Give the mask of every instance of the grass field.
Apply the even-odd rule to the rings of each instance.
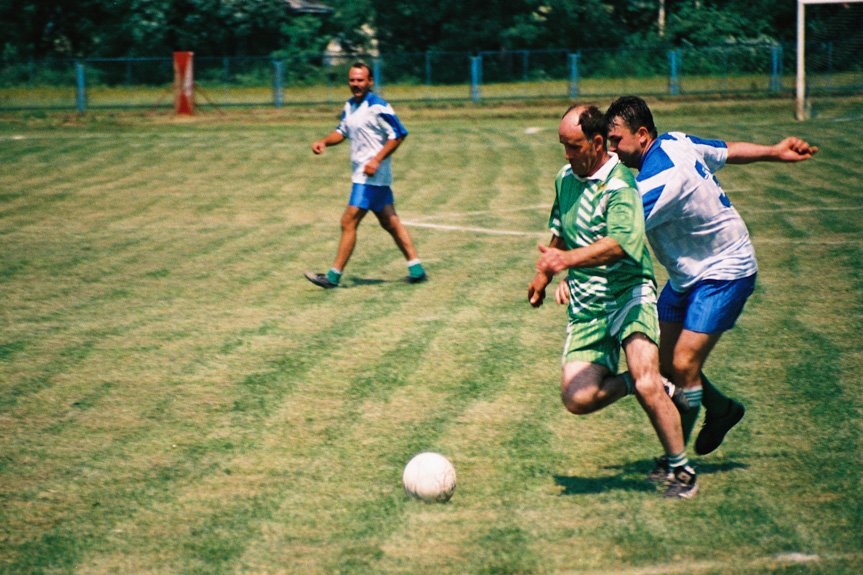
[[[87,83],[83,106],[89,112],[108,109],[172,110],[174,103],[173,83],[167,82],[161,86],[128,85],[110,86]],[[766,74],[710,75],[686,74],[679,79],[678,94],[710,95],[715,99],[742,93],[756,97],[778,97],[771,87],[771,76]],[[75,83],[70,79],[65,85],[34,85],[0,86],[0,111],[31,109],[64,109],[75,112],[78,108]],[[200,80],[194,85],[199,107],[220,106],[275,107],[275,97],[271,81],[254,86]],[[478,85],[478,100],[558,99],[567,97],[572,89],[569,79],[508,82],[486,82]],[[474,97],[468,77],[463,84],[427,84],[380,83],[377,90],[390,102],[467,102]],[[659,96],[669,94],[669,78],[662,76],[610,78],[579,78],[576,89],[580,97],[599,98],[622,93],[634,93]],[[339,105],[345,98],[344,84],[333,84],[287,85],[282,88],[280,100],[282,106]],[[860,73],[807,76],[813,92],[860,90]],[[783,97],[793,97],[794,75],[777,77],[778,84],[784,87]]]
[[[322,291],[302,278],[304,270],[325,271],[332,261],[349,186],[347,145],[313,158],[308,145],[336,125],[338,108],[202,114],[191,120],[128,114],[78,116],[35,113],[0,117],[0,573],[534,574],[858,574],[863,572],[863,492],[861,454],[863,279],[863,103],[858,97],[823,103],[819,119],[796,124],[791,101],[655,103],[659,129],[682,129],[704,137],[772,142],[793,132],[822,147],[817,159],[797,166],[766,164],[728,167],[718,175],[750,228],[759,258],[759,284],[737,326],[720,341],[706,369],[717,386],[746,403],[747,416],[716,453],[696,460],[702,492],[691,502],[669,502],[642,480],[661,451],[645,416],[632,397],[590,417],[571,417],[559,402],[559,359],[566,313],[553,303],[535,311],[524,300],[540,241],[544,241],[554,175],[564,162],[555,127],[566,102],[537,105],[406,107],[396,109],[411,135],[395,157],[397,209],[413,235],[432,281],[404,286],[405,262],[371,217],[363,226],[341,290]],[[449,504],[427,505],[406,499],[401,487],[401,470],[413,453],[438,450],[454,462],[460,485]]]

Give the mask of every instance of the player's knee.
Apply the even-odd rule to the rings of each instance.
[[[578,415],[585,415],[595,411],[594,403],[595,398],[593,394],[583,390],[578,390],[573,392],[569,391],[564,391],[561,395],[562,402],[566,408],[571,414]]]
[[[383,229],[392,234],[397,232],[398,228],[398,220],[394,215],[389,217],[382,217],[378,220]]]
[[[341,219],[341,227],[343,231],[351,231],[356,229],[358,223],[355,218],[347,214],[344,214]]]
[[[657,377],[642,377],[635,380],[634,384],[635,394],[640,397],[649,400],[653,399],[660,395],[665,393],[661,380]]]
[[[700,366],[689,358],[685,357],[675,356],[673,360],[673,370],[672,379],[677,385],[686,386],[688,382],[697,378],[700,371]]]

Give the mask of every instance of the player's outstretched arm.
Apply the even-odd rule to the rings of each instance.
[[[333,131],[328,135],[312,144],[312,149],[315,154],[321,154],[326,147],[339,144],[346,138],[339,131]]]
[[[818,152],[818,148],[797,137],[789,137],[772,146],[768,146],[745,142],[727,142],[728,154],[726,164],[746,164],[761,161],[788,162],[796,162],[809,159]]]
[[[554,245],[546,247],[539,243],[538,247],[542,254],[537,262],[536,267],[538,272],[552,275],[571,268],[588,268],[615,263],[627,255],[618,242],[610,237],[605,237],[590,245],[570,250],[566,250]]]

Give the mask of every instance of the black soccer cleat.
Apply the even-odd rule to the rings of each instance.
[[[693,468],[688,465],[673,468],[673,475],[668,488],[664,495],[665,498],[684,499],[691,499],[698,493],[697,476]]]
[[[303,275],[314,284],[325,289],[337,288],[340,285],[332,282],[328,279],[327,274],[307,272]]]
[[[428,275],[424,272],[420,277],[414,277],[410,275],[406,276],[402,281],[408,284],[415,284],[422,283],[428,281]]]
[[[680,414],[688,412],[690,408],[689,402],[682,388],[676,386],[668,380],[663,378],[663,384],[666,392],[674,404]]]
[[[707,412],[704,423],[695,441],[695,452],[699,455],[705,455],[711,453],[720,446],[723,441],[726,434],[743,418],[745,411],[744,405],[734,400],[730,400],[731,404],[727,413],[720,417],[713,417]]]
[[[670,483],[673,478],[667,455],[662,455],[661,457],[655,458],[655,467],[645,478],[646,481],[657,485],[662,485]]]

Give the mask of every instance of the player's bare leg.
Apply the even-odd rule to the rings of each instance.
[[[683,452],[685,447],[683,440],[679,413],[665,391],[659,371],[659,358],[657,345],[642,333],[635,333],[628,337],[623,344],[629,370],[635,382],[635,395],[647,414],[667,454],[678,454]]]
[[[663,373],[683,389],[690,404],[690,410],[681,416],[684,440],[688,442],[698,416],[700,404],[704,405],[706,414],[705,423],[696,440],[695,449],[698,454],[703,455],[712,452],[720,445],[728,431],[742,419],[745,410],[742,404],[723,395],[704,375],[703,368],[708,356],[721,337],[721,333],[707,334],[684,329],[682,323],[660,322],[661,335],[660,350],[660,357]]]
[[[402,280],[405,282],[411,284],[421,283],[427,281],[428,277],[419,259],[418,254],[411,237],[407,229],[396,214],[393,204],[386,204],[380,212],[375,212],[381,226],[392,236],[396,244],[406,259],[408,268],[409,275]]]
[[[358,227],[368,210],[348,205],[341,219],[341,225],[342,231],[336,257],[332,267],[342,273],[355,247]]]
[[[407,229],[402,223],[396,213],[393,204],[387,204],[381,211],[375,213],[381,226],[392,236],[396,244],[407,260],[413,260],[418,258],[417,252]]]
[[[665,343],[664,338],[666,329],[670,330],[667,348],[672,350],[672,358],[663,357],[663,365],[671,365],[671,377],[676,384],[685,388],[694,387],[701,385],[700,373],[708,356],[722,335],[721,333],[713,334],[700,333],[682,329],[682,324],[671,324],[667,322],[661,322],[660,326],[661,334],[661,346]],[[677,331],[677,337],[672,339],[673,331]],[[663,353],[668,354],[667,349],[663,349]]]
[[[594,363],[578,361],[572,361],[564,364],[561,385],[561,396],[564,406],[572,413],[578,415],[588,414],[599,410],[625,396],[627,392],[625,380],[622,376],[610,376],[609,370],[604,366]]]

